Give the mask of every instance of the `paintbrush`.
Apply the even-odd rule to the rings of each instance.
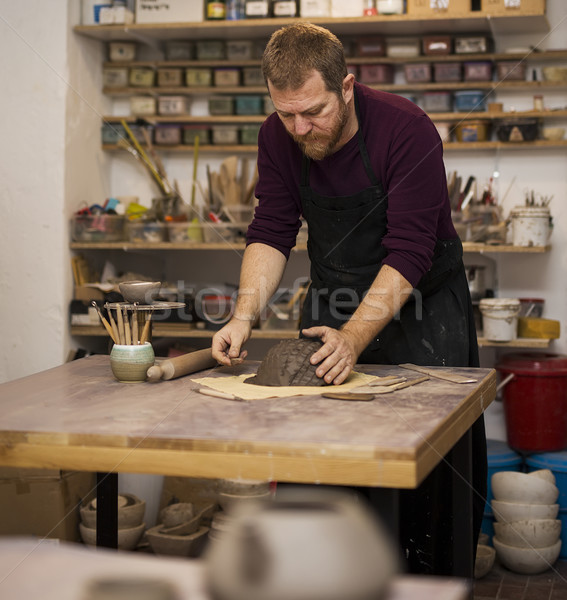
[[[114,336],[113,330],[108,322],[104,317],[99,307],[94,299],[91,303],[94,308],[95,306],[95,308],[102,323],[112,339],[113,339],[114,343],[118,343]]]

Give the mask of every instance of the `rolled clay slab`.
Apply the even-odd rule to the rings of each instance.
[[[299,339],[285,340],[278,343],[269,350],[259,367],[256,375],[245,380],[246,383],[268,386],[324,386],[328,384],[316,375],[317,365],[310,364],[310,358],[322,345],[321,340],[305,339]]]

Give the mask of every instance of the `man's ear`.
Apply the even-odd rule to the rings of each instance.
[[[354,86],[355,78],[353,74],[349,73],[343,80],[342,91],[342,96],[345,103],[347,103],[352,99],[353,95]]]

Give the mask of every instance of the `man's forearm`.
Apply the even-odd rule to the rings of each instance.
[[[277,289],[282,278],[286,264],[286,258],[282,253],[268,245],[260,243],[253,243],[246,248],[242,263],[238,296],[234,314],[234,318],[244,321],[249,321],[251,325],[257,318]]]
[[[396,270],[391,267],[383,265],[368,292],[357,309],[349,320],[341,329],[350,339],[354,346],[358,357],[366,347],[392,319],[411,295],[413,290],[411,284]]]

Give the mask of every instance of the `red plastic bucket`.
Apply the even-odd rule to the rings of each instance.
[[[508,445],[519,452],[549,452],[567,449],[567,356],[541,353],[518,353],[504,356],[496,366],[502,379],[512,374],[514,376],[503,387],[503,399]]]

